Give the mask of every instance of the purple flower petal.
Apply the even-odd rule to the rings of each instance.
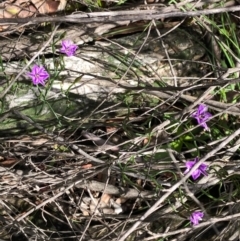
[[[208,107],[206,105],[202,104],[200,104],[197,111],[199,115],[201,115],[205,113],[206,111],[207,113]]]
[[[63,40],[61,44],[62,46],[60,50],[60,52],[66,54],[68,56],[73,56],[78,48],[78,46],[74,44],[73,43],[71,40]]]
[[[209,130],[209,128],[206,123],[207,122],[201,122],[203,121],[197,123],[202,126],[205,130]]]
[[[209,165],[202,163],[197,170],[195,170],[192,174],[192,178],[195,180],[199,178],[201,174],[207,176],[207,171],[206,173],[208,166]],[[186,169],[184,173],[185,174],[186,174],[191,171],[191,170],[195,164],[199,161],[199,159],[197,156],[194,160],[190,161],[188,161],[185,163]]]
[[[31,72],[27,73],[27,77],[28,75],[32,80],[33,84],[36,85],[40,84],[44,86],[45,85],[45,81],[49,78],[49,74],[48,73],[45,69],[44,67],[36,65],[35,64],[32,68]]]
[[[208,167],[209,166],[204,163],[202,163],[199,168],[200,172],[204,175],[207,176],[208,175],[206,171],[207,171]]]
[[[196,170],[192,173],[192,178],[195,180],[199,178],[201,174],[200,170],[198,169]]]
[[[190,217],[190,222],[191,220],[192,225],[194,225],[194,226],[199,224],[199,221],[201,221],[204,215],[204,213],[199,211],[196,211],[192,213]]]
[[[187,161],[185,164],[186,168],[187,168],[184,173],[185,174],[189,172],[196,163],[196,161]]]
[[[199,125],[201,125],[204,129],[209,130],[209,129],[206,123],[210,118],[212,115],[211,113],[207,112],[208,108],[206,105],[202,104],[200,104],[197,110],[198,111],[196,111],[190,116],[196,119]]]

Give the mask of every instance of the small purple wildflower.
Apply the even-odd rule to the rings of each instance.
[[[204,215],[204,213],[199,211],[196,211],[192,213],[190,217],[190,222],[191,220],[192,225],[194,225],[194,226],[199,224],[199,221],[201,221]]]
[[[32,68],[31,72],[27,73],[27,76],[31,77],[33,84],[36,85],[40,84],[44,86],[45,85],[45,81],[49,78],[49,74],[48,73],[45,69],[44,67],[36,65],[35,64]]]
[[[207,111],[208,109],[208,107],[206,105],[202,104],[201,103],[198,107],[197,111],[192,114],[191,117],[195,118],[197,120],[198,124],[202,126],[204,129],[209,130],[209,129],[206,123],[212,115],[212,114]]]
[[[202,163],[197,170],[195,170],[192,174],[192,178],[195,180],[200,177],[201,174],[205,175],[206,176],[207,176],[207,172],[206,171],[208,167],[208,165],[207,165],[203,163]],[[191,161],[187,161],[185,164],[187,169],[185,170],[184,174],[188,173],[199,160],[199,159],[197,156],[195,159]]]
[[[60,52],[65,54],[70,57],[71,56],[73,56],[78,48],[78,46],[74,44],[73,43],[71,40],[63,40],[61,44],[62,45],[62,49],[61,47]]]

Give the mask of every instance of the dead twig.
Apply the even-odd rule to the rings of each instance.
[[[22,18],[16,18],[0,19],[0,23],[8,24],[12,24],[29,23],[29,25],[42,23],[45,22],[65,22],[78,23],[107,22],[125,21],[127,20],[134,21],[145,20],[162,19],[180,17],[192,17],[204,15],[216,14],[226,12],[233,12],[240,11],[240,6],[234,6],[232,7],[226,7],[211,9],[200,10],[184,12],[179,11],[173,12],[165,12],[161,9],[155,10],[135,10],[123,11],[101,12],[85,13],[69,15],[65,16],[47,17]]]

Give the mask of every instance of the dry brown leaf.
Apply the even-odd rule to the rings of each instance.
[[[57,1],[49,0],[31,0],[32,4],[34,5],[38,12],[38,13],[43,14],[52,13],[63,10],[65,8],[66,4],[66,0]]]
[[[64,10],[66,5],[67,0],[61,0],[57,1],[51,0],[8,0],[0,4],[0,18],[26,18],[35,16],[39,14],[44,14],[55,13],[55,12]],[[10,26],[5,25],[4,26],[0,26],[0,31],[2,31],[8,28]]]
[[[109,204],[111,197],[111,195],[104,193],[102,196],[100,202],[101,200],[101,204],[102,202],[108,204]]]
[[[14,165],[18,162],[18,160],[14,158],[6,158],[5,160],[1,160],[0,162],[0,166],[5,167],[10,167]]]
[[[118,204],[121,204],[126,202],[128,200],[126,198],[120,197],[118,198],[117,198],[115,202]]]
[[[99,204],[98,203],[99,199],[97,199],[91,200],[90,206],[89,207],[91,214],[102,215],[102,213],[105,214],[118,214],[122,212],[121,206],[117,204],[110,198],[109,198],[110,196],[103,194],[105,201],[102,200],[102,197]],[[98,208],[96,210],[96,208],[98,204]],[[105,202],[106,201],[108,202]]]
[[[48,139],[42,138],[39,139],[34,141],[32,141],[32,144],[33,146],[37,146],[42,145],[48,141]]]
[[[92,168],[92,164],[84,164],[86,165],[82,165],[81,168],[83,169],[87,169]]]
[[[1,8],[0,14],[0,18],[11,18],[18,17],[20,18],[29,17],[33,16],[36,11],[35,7],[25,0],[20,0],[12,1],[14,0],[10,0],[8,1],[3,2],[5,3],[0,4],[0,10]]]

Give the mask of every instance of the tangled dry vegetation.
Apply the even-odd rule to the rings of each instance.
[[[227,13],[227,8],[238,9],[240,1],[164,1],[160,3],[125,1],[40,1],[12,0],[1,3],[0,80],[1,115],[0,135],[0,240],[57,240],[62,241],[83,240],[162,240],[180,241],[201,240],[239,240],[240,195],[239,182],[239,114],[240,28],[239,10]],[[93,12],[95,18],[103,15],[103,11],[124,15],[124,11],[139,12],[138,19],[133,21],[117,21],[101,23],[97,22],[86,24],[64,22],[64,16],[80,12]],[[201,15],[194,17],[171,17],[142,21],[141,11],[159,11],[165,13],[183,13],[224,9],[213,15]],[[52,76],[45,86],[34,86],[26,74],[34,63],[43,64]],[[185,173],[186,161],[197,157],[208,166],[207,175],[193,180],[190,173]],[[201,102],[205,104],[211,114],[207,131],[197,124],[191,116]],[[58,50],[62,39],[69,39],[78,45],[79,49],[74,57],[65,57]],[[196,209],[204,214],[203,220],[193,227],[188,218]],[[52,14],[49,22],[35,24],[38,18]],[[17,19],[35,17],[23,23]],[[52,23],[55,17],[61,17],[61,22]]]

